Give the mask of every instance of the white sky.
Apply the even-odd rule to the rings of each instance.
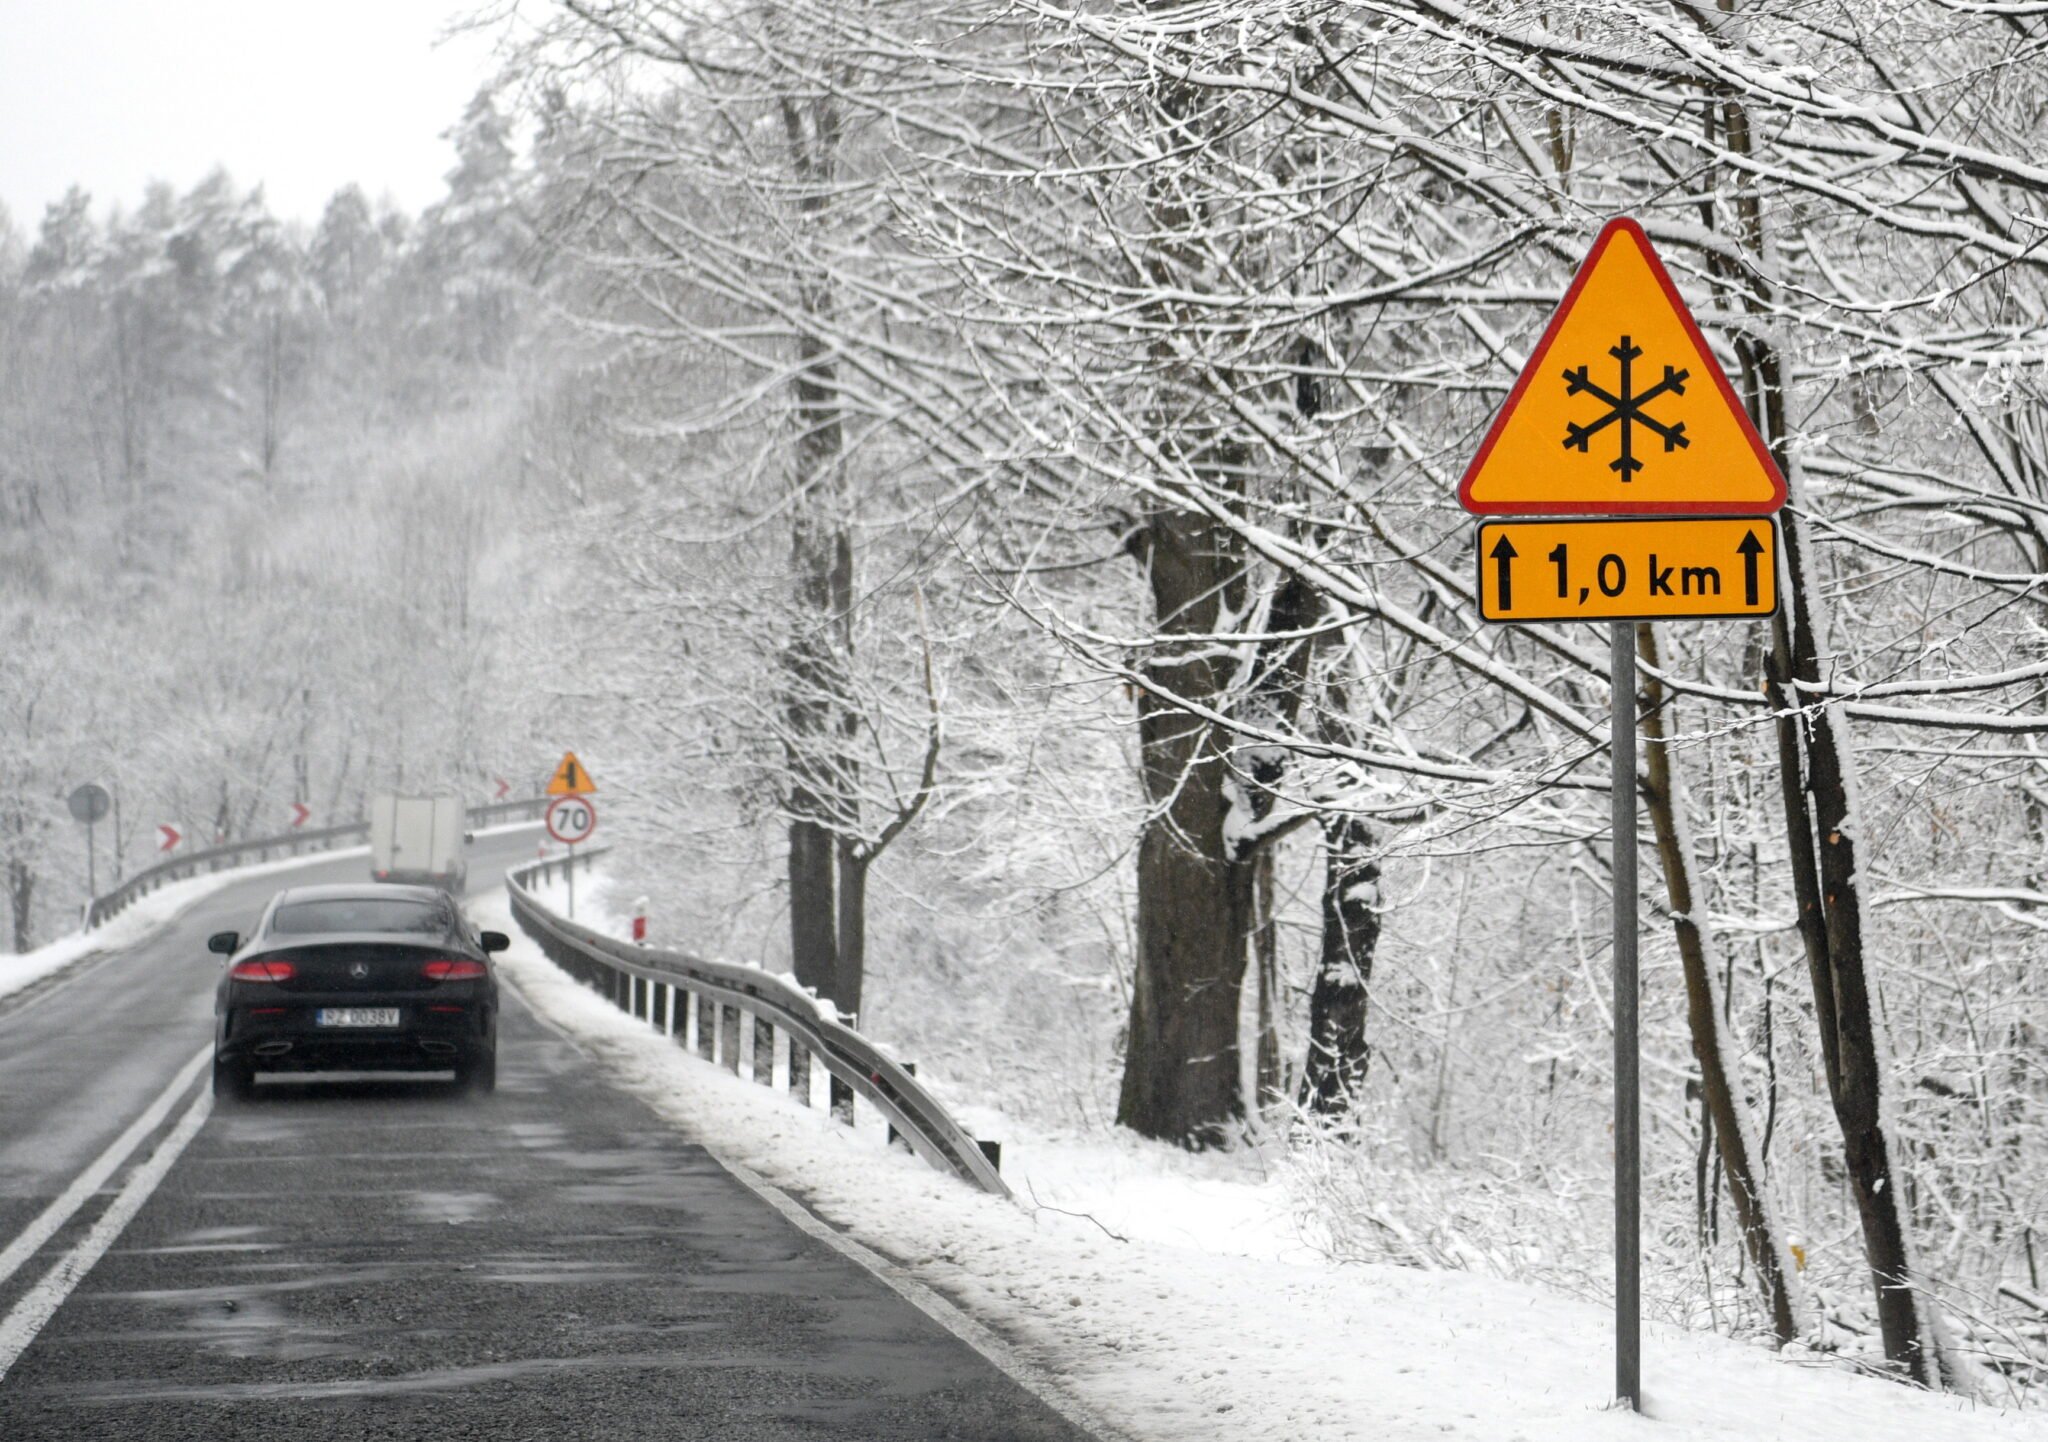
[[[186,189],[218,163],[245,189],[261,181],[274,213],[314,222],[332,191],[351,181],[362,185],[373,201],[387,194],[411,212],[439,198],[454,152],[442,136],[492,69],[491,38],[470,33],[434,44],[450,21],[483,8],[480,0],[0,0],[0,196],[20,232],[32,239],[46,206],[75,181],[89,189],[102,216],[114,201],[132,209],[151,178]]]

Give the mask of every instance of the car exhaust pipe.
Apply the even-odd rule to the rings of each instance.
[[[430,1055],[442,1056],[455,1054],[459,1049],[455,1044],[445,1041],[429,1039],[423,1039],[418,1043],[424,1051]]]
[[[292,1051],[293,1043],[289,1041],[275,1040],[258,1044],[253,1049],[255,1055],[266,1058],[280,1056]]]

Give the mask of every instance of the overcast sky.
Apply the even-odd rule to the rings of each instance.
[[[32,238],[47,204],[75,182],[86,186],[102,215],[110,202],[137,204],[146,181],[161,177],[183,190],[220,164],[245,188],[261,182],[275,214],[315,221],[329,194],[350,181],[415,211],[439,196],[454,153],[442,137],[493,67],[489,41],[472,33],[435,45],[450,20],[483,7],[478,0],[0,0],[0,195],[20,231]]]

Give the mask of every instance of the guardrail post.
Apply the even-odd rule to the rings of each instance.
[[[739,1055],[741,1027],[741,1014],[737,1007],[721,1004],[719,1008],[720,1014],[720,1063],[737,1076],[740,1071]]]
[[[908,1142],[903,1139],[892,1124],[887,1127],[887,1144],[892,1146],[903,1140],[905,1148],[910,1150]],[[916,1062],[906,1062],[900,1063],[906,1073],[914,1077],[917,1072]]]
[[[835,1074],[828,1079],[828,1104],[831,1115],[837,1120],[848,1126],[854,1125],[854,1090],[850,1085]]]
[[[774,1047],[775,1031],[773,1025],[765,1017],[755,1016],[753,1030],[753,1079],[759,1084],[772,1087],[774,1079]]]
[[[715,1012],[718,1006],[711,998],[701,993],[695,993],[693,997],[696,1014],[696,1034],[697,1048],[703,1060],[710,1061],[715,1060]]]
[[[807,1107],[811,1105],[810,1070],[810,1054],[793,1033],[788,1036],[788,1056],[787,1071],[789,1092],[800,1104]]]
[[[987,1139],[977,1139],[976,1145],[993,1168],[1000,1172],[1002,1148],[1000,1141]]]

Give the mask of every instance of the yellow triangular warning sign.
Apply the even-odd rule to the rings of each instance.
[[[1639,224],[1621,217],[1603,228],[1459,485],[1459,501],[1468,511],[1489,515],[1769,514],[1784,504],[1785,481]]]
[[[574,752],[565,752],[545,790],[545,794],[554,796],[594,794],[596,788],[586,769],[580,763]]]

